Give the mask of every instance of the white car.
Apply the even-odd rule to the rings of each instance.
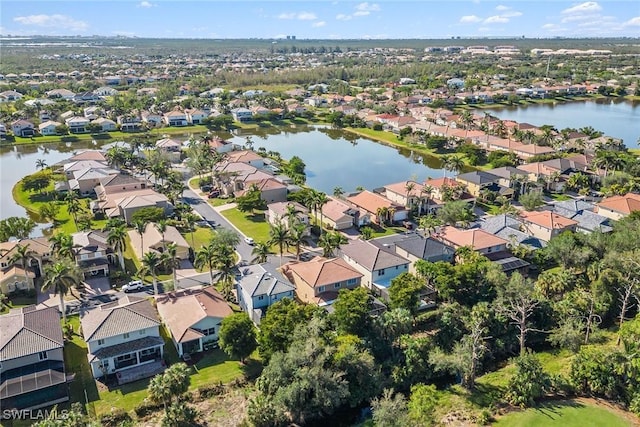
[[[126,292],[130,292],[139,291],[143,289],[144,289],[145,285],[144,284],[141,280],[130,281],[129,283],[122,286],[122,291],[126,293]]]
[[[245,237],[243,241],[249,245],[254,245],[254,239],[250,237]]]

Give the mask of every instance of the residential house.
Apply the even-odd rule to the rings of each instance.
[[[50,98],[62,99],[71,101],[75,97],[75,93],[67,89],[54,89],[47,92],[46,93],[47,97]]]
[[[394,222],[402,221],[408,219],[408,212],[402,204],[394,203],[381,195],[365,190],[346,198],[347,201],[358,208],[367,212],[376,223],[381,224],[387,221]]]
[[[235,121],[244,122],[252,120],[253,116],[253,115],[252,111],[246,108],[240,107],[239,108],[235,108],[231,110],[231,112],[232,116]]]
[[[169,126],[173,126],[178,127],[186,126],[189,124],[187,119],[187,115],[185,112],[178,110],[174,110],[167,113],[163,116],[164,123]]]
[[[163,208],[165,215],[171,215],[173,211],[173,206],[165,195],[161,194],[150,188],[146,188],[133,191],[119,191],[115,193],[107,194],[105,198],[100,198],[96,201],[92,203],[92,211],[102,211],[107,218],[120,217],[124,219],[127,223],[131,223],[133,214],[140,209],[148,207],[158,207]]]
[[[118,175],[120,173],[118,170],[106,167],[100,168],[86,168],[72,171],[72,177],[66,182],[62,181],[56,182],[55,189],[58,191],[68,191],[70,190],[79,192],[82,196],[91,196],[95,194],[95,187],[99,185],[102,180],[110,176]]]
[[[0,103],[17,101],[23,98],[22,94],[16,91],[12,90],[6,90],[8,91],[4,91],[0,92]]]
[[[498,177],[499,177],[497,182],[500,186],[508,188],[513,188],[518,191],[515,187],[517,182],[520,187],[524,186],[529,177],[527,172],[512,166],[507,166],[505,167],[496,168],[486,171],[489,173]]]
[[[399,234],[378,238],[371,241],[375,245],[384,247],[394,251],[395,253],[409,261],[409,272],[416,274],[415,265],[415,261],[422,260],[433,262],[443,261],[446,262],[453,262],[455,249],[430,236],[425,236],[418,233],[412,233],[408,235]]]
[[[623,218],[636,211],[640,211],[640,194],[632,193],[628,193],[619,197],[619,195],[607,197],[597,204],[596,213],[602,216],[604,216],[613,220],[618,220]]]
[[[69,128],[69,133],[84,133],[88,131],[88,125],[90,124],[90,120],[84,117],[79,117],[75,116],[69,118],[64,121]]]
[[[456,200],[462,200],[468,203],[474,201],[475,197],[468,193],[463,185],[454,179],[446,177],[441,177],[443,178],[427,179],[424,183],[424,188],[431,197],[426,202],[425,209],[432,213],[441,207],[449,197],[448,192],[455,196]]]
[[[72,234],[73,243],[76,248],[75,253],[76,263],[82,272],[85,278],[93,276],[108,276],[110,265],[114,263],[117,258],[108,242],[108,233],[100,231],[94,230],[92,231],[85,231]]]
[[[484,190],[491,190],[495,187],[499,191],[498,187],[499,176],[483,171],[475,171],[458,175],[455,180],[466,187],[466,189],[473,197],[480,197]]]
[[[84,103],[92,104],[102,100],[100,99],[103,99],[99,96],[90,91],[87,91],[76,94],[73,98],[74,103],[82,104],[86,104]]]
[[[103,86],[93,91],[93,93],[101,97],[113,96],[117,94],[119,92],[115,89],[107,86]]]
[[[202,124],[203,120],[207,118],[208,116],[204,111],[197,109],[187,109],[189,110],[185,110],[185,112],[187,116],[187,120],[189,124],[197,125],[198,124]]]
[[[322,221],[326,227],[335,230],[343,230],[354,226],[354,221],[356,223],[360,221],[360,210],[356,209],[336,198],[329,197],[329,201],[321,207],[322,217]],[[363,223],[368,223],[369,213],[361,212],[365,214],[367,219],[363,218]],[[316,217],[319,218],[320,214]]]
[[[519,215],[521,221],[524,227],[524,231],[540,239],[548,242],[552,238],[565,231],[576,231],[577,221],[575,221],[550,211],[521,211]]]
[[[149,128],[153,128],[161,126],[163,122],[163,116],[159,114],[146,111],[142,111],[141,116],[142,122],[146,124]]]
[[[238,297],[238,303],[240,306],[257,325],[270,305],[285,298],[293,299],[295,296],[295,287],[267,262],[263,264],[255,264],[240,268],[241,275],[236,281],[236,289]]]
[[[302,303],[315,304],[322,306],[331,305],[337,298],[340,289],[353,289],[359,287],[363,274],[340,258],[329,258],[317,257],[307,262],[291,262],[284,265],[281,269],[283,274],[295,285],[296,295]]]
[[[256,168],[262,168],[265,166],[265,162],[264,158],[255,152],[251,150],[240,150],[238,151],[232,151],[227,154],[226,158],[227,162],[232,163],[236,162],[248,164]]]
[[[35,135],[35,131],[34,124],[29,121],[21,119],[19,119],[12,122],[11,125],[12,132],[15,136],[24,137],[31,137]]]
[[[278,202],[267,204],[267,219],[270,224],[274,225],[280,222],[288,228],[290,225],[290,218],[294,216],[297,222],[308,227],[310,222],[309,219],[309,210],[304,206],[296,202],[290,201],[286,202]]]
[[[391,201],[406,207],[410,210],[417,206],[418,212],[423,212],[426,205],[426,199],[430,196],[424,192],[424,187],[422,184],[409,180],[387,185],[384,186],[384,196]]]
[[[45,136],[57,135],[57,131],[56,128],[61,125],[61,123],[49,120],[42,123],[38,126],[38,130],[40,134],[40,135]]]
[[[206,287],[201,289],[191,288],[161,295],[156,297],[157,308],[162,320],[170,331],[172,340],[180,357],[189,354],[206,350],[217,345],[222,320],[234,313],[215,287]]]
[[[181,159],[181,152],[182,144],[180,141],[170,138],[164,138],[157,141],[155,145],[157,150],[162,153],[173,163],[179,163]]]
[[[88,360],[94,379],[115,373],[119,383],[124,383],[155,375],[163,370],[164,341],[160,334],[160,322],[155,308],[148,299],[127,296],[117,301],[101,305],[96,308],[82,312],[80,320],[83,337],[87,344],[88,350]]]
[[[433,237],[457,249],[464,247],[469,247],[478,252],[485,255],[496,252],[506,251],[507,247],[508,241],[477,228],[471,229],[461,230],[451,226],[445,226]]]
[[[133,230],[129,230],[128,234],[131,240],[131,245],[138,259],[142,258],[145,252],[155,252],[161,254],[165,249],[167,244],[174,243],[177,245],[177,258],[180,260],[185,260],[189,258],[189,252],[190,246],[174,226],[167,225],[164,235],[158,230],[154,223],[148,223],[142,236],[142,241],[140,234]]]
[[[525,232],[524,226],[518,216],[513,216],[506,214],[498,214],[500,215],[485,216],[473,224],[472,227],[477,227],[491,234],[501,238],[509,242],[507,245],[513,247],[522,245],[532,250],[539,249],[547,245],[545,241]]]
[[[71,380],[65,373],[64,352],[63,354],[64,343],[59,310],[55,307],[36,309],[35,305],[10,310],[8,314],[0,316],[0,406],[3,410],[18,409],[35,409],[65,402],[69,399],[67,382]]]
[[[117,130],[117,125],[115,124],[117,123],[112,120],[102,117],[101,117],[91,121],[92,124],[96,124],[100,126],[102,132],[108,132]]]
[[[62,165],[62,171],[67,179],[68,180],[74,179],[74,173],[80,171],[86,170],[101,169],[107,169],[108,167],[106,160],[105,161],[95,160],[76,160],[67,162]]]
[[[141,130],[142,126],[141,120],[139,117],[130,115],[117,116],[117,124],[119,125],[122,132],[135,132]]]
[[[348,244],[340,246],[340,255],[347,263],[358,271],[363,274],[362,281],[362,285],[372,290],[376,290],[389,287],[392,279],[405,272],[409,271],[409,260],[399,255],[394,251],[388,247],[376,244],[375,241],[367,241],[359,239],[352,239]]]
[[[581,200],[570,199],[570,200],[553,203],[553,211],[560,215],[573,220],[577,222],[576,229],[577,232],[588,233],[598,231],[605,233],[613,230],[610,217],[600,215],[594,212],[596,208],[595,204]]]
[[[215,151],[219,153],[227,153],[231,152],[234,148],[234,144],[229,141],[226,141],[221,138],[216,136],[209,140],[208,144],[212,151]]]
[[[7,133],[6,125],[2,123],[0,123],[0,140],[2,140],[6,139]]]

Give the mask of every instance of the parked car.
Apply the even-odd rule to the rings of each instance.
[[[212,228],[216,228],[218,225],[215,221],[211,220],[207,220],[206,223]]]
[[[213,187],[209,184],[204,184],[206,185],[201,186],[201,191],[206,192],[207,192],[211,191]]]
[[[249,237],[245,237],[243,241],[249,245],[254,245],[254,243],[255,243],[253,238]]]
[[[219,190],[213,190],[208,194],[208,198],[215,198],[221,195]]]
[[[139,291],[145,288],[145,287],[144,283],[140,280],[134,280],[136,281],[131,281],[128,283],[122,286],[122,291],[126,293],[129,292]]]

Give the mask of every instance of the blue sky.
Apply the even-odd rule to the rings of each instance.
[[[521,1],[461,0],[437,1],[433,0],[356,2],[352,1],[223,1],[211,0],[191,1],[147,0],[137,1],[113,0],[108,2],[89,0],[65,1],[3,1],[0,6],[0,35],[96,35],[111,36],[120,35],[144,37],[174,38],[280,38],[286,35],[296,35],[298,39],[387,38],[425,38],[525,36],[529,38],[565,36],[572,37],[640,36],[640,0],[570,2],[557,0]]]

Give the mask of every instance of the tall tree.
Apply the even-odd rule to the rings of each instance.
[[[180,266],[180,260],[177,253],[177,244],[170,241],[162,255],[162,263],[166,268],[170,269],[172,273],[173,285],[175,289],[178,289],[177,271]]]
[[[152,277],[152,280],[154,292],[154,295],[158,295],[158,291],[157,274],[159,269],[163,263],[163,258],[154,251],[149,251],[144,254],[141,260],[142,266],[140,273],[143,276],[149,273]]]
[[[253,246],[252,250],[252,254],[254,257],[251,262],[254,263],[262,263],[267,262],[268,255],[272,254],[271,245],[267,242],[255,242],[254,248]]]
[[[154,224],[154,226],[158,231],[161,235],[163,250],[166,250],[166,246],[165,235],[167,228],[167,221],[163,219],[158,221]]]
[[[45,267],[44,280],[42,287],[42,291],[52,290],[54,294],[59,296],[59,302],[64,324],[66,322],[66,315],[64,303],[64,297],[69,293],[73,293],[73,289],[79,286],[82,280],[80,272],[76,266],[71,263],[64,261],[57,261]]]
[[[121,269],[124,273],[126,271],[124,259],[124,253],[126,245],[126,235],[127,237],[126,229],[124,225],[120,225],[109,229],[107,238],[107,242],[111,247],[111,248],[117,252]]]
[[[341,289],[333,306],[334,310],[332,318],[336,325],[337,329],[340,333],[356,335],[362,337],[368,332],[371,321],[371,316],[370,314],[373,298],[363,286],[352,290],[346,289]]]
[[[216,254],[217,256],[216,247],[212,244],[208,244],[210,245],[203,246],[196,251],[195,256],[194,264],[196,268],[200,269],[206,267],[208,268],[210,275],[210,283],[213,284],[214,282],[214,273],[213,273],[216,263]]]
[[[148,222],[141,220],[137,220],[132,223],[133,229],[137,232],[140,237],[140,256],[144,256],[144,234],[145,234],[148,223]]]
[[[274,224],[271,224],[269,231],[270,239],[268,242],[270,245],[274,245],[278,247],[280,258],[280,265],[282,265],[283,258],[283,254],[285,250],[288,246],[290,239],[289,231],[285,225],[282,221],[278,221]]]
[[[24,245],[20,244],[15,246],[13,253],[9,259],[9,263],[12,264],[19,263],[24,270],[25,276],[25,281],[31,288],[33,285],[33,281],[29,275],[29,264],[31,260],[37,260],[35,252],[31,250],[29,244]]]
[[[240,362],[244,364],[246,358],[257,348],[256,331],[252,321],[246,313],[236,313],[223,319],[219,333],[220,341],[220,348],[231,357],[240,359]]]

